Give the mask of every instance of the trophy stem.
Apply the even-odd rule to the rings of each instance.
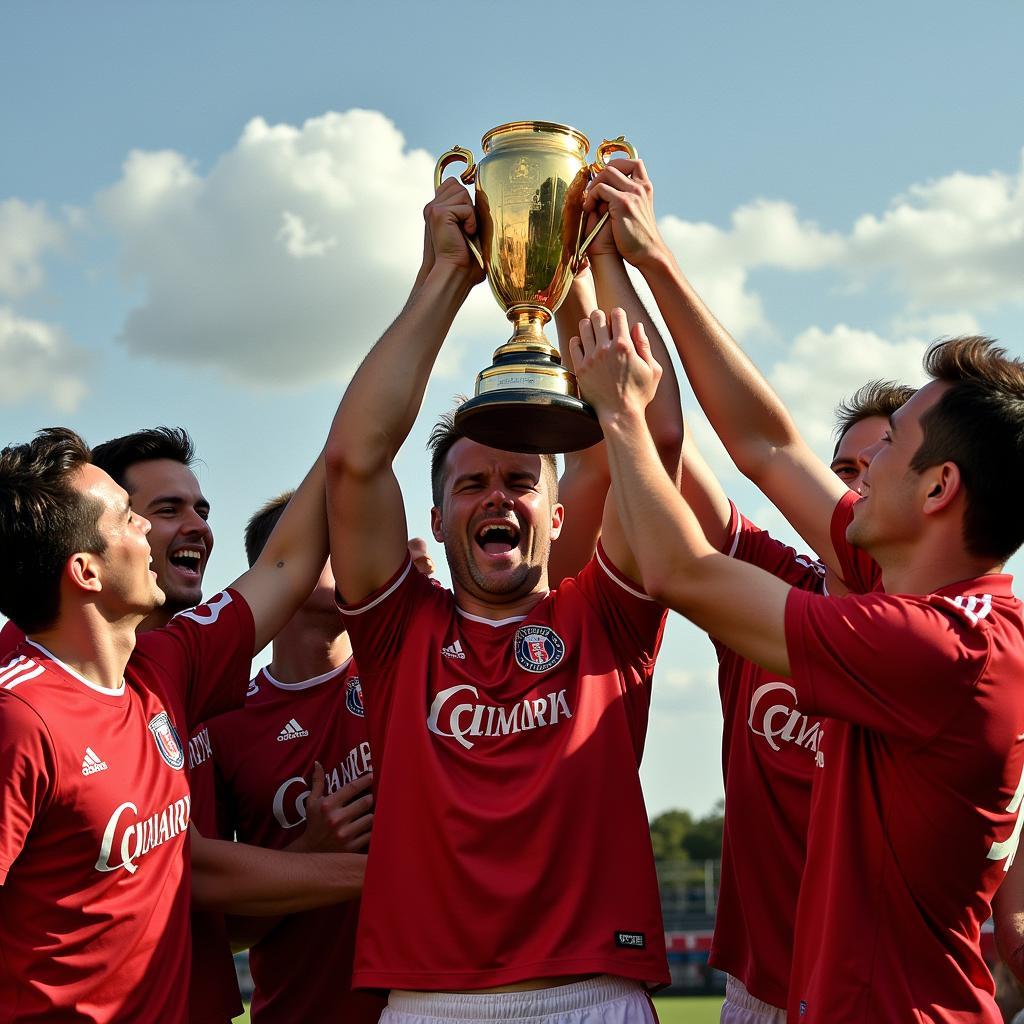
[[[492,358],[496,362],[518,354],[531,353],[544,356],[561,366],[561,359],[558,350],[550,344],[544,332],[544,326],[552,320],[552,312],[540,304],[517,304],[507,309],[507,315],[513,326],[513,335],[495,351]]]
[[[533,453],[569,452],[589,447],[601,440],[602,435],[595,413],[581,398],[574,374],[563,365],[558,351],[547,340],[542,327],[553,318],[550,310],[538,304],[517,304],[507,311],[513,326],[513,336],[495,351],[492,365],[478,374],[474,397],[459,408],[454,423],[471,439],[499,449]]]

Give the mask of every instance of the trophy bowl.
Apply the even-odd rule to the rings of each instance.
[[[461,181],[474,184],[479,237],[467,242],[486,275],[493,295],[513,325],[513,335],[494,352],[492,364],[477,375],[473,396],[456,411],[455,424],[470,439],[503,450],[533,453],[565,453],[589,447],[603,438],[595,413],[581,398],[576,378],[546,337],[543,329],[565,297],[587,248],[604,224],[607,213],[585,238],[583,201],[587,184],[612,152],[622,152],[635,159],[635,149],[621,137],[600,143],[593,163],[587,162],[590,144],[586,136],[569,126],[543,121],[517,121],[494,128],[482,137],[483,158],[475,164],[472,152],[458,145],[440,156],[435,169],[435,191],[450,163],[465,162]]]

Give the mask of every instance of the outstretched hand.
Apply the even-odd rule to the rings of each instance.
[[[417,286],[421,284],[436,264],[445,263],[465,274],[472,284],[476,284],[484,279],[484,274],[467,244],[467,236],[472,237],[477,233],[477,222],[473,201],[466,187],[456,178],[448,178],[441,183],[434,197],[425,207],[423,213],[425,222],[423,259],[417,278]]]
[[[653,398],[662,374],[662,368],[654,357],[642,323],[637,323],[630,329],[625,312],[620,308],[614,308],[608,318],[602,310],[595,310],[589,318],[581,321],[579,335],[572,338],[569,347],[583,397],[593,405],[600,419],[621,412],[642,412]]]
[[[615,159],[599,172],[589,186],[584,201],[584,211],[599,214],[608,210],[612,236],[617,249],[624,260],[639,268],[647,261],[668,250],[658,231],[653,202],[653,187],[641,160]],[[603,230],[591,247],[597,245],[605,234]]]

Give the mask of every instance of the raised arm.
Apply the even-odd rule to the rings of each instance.
[[[407,531],[404,504],[392,463],[418,415],[431,369],[455,316],[474,284],[483,278],[469,251],[464,233],[474,234],[476,225],[472,202],[466,189],[452,178],[442,183],[434,200],[424,209],[433,264],[421,275],[403,311],[370,351],[349,384],[334,421],[326,449],[332,566],[344,600],[356,603],[381,586],[397,571],[406,555]]]
[[[276,636],[314,589],[328,555],[328,541],[325,496],[325,471],[322,453],[287,505],[258,559],[232,586],[244,597],[252,612],[255,624],[254,654],[259,652]]]
[[[696,517],[665,470],[645,421],[644,410],[655,391],[662,370],[653,357],[641,326],[631,333],[623,311],[613,310],[608,327],[599,320],[581,328],[581,337],[573,340],[573,360],[583,388],[598,413],[605,436],[614,498],[638,563],[640,578],[648,594],[679,612],[743,656],[774,672],[790,675],[784,628],[784,609],[790,587],[777,578],[753,566],[719,553],[708,541]]]
[[[556,314],[560,349],[566,365],[572,365],[567,343],[595,309],[623,308],[630,322],[643,324],[655,355],[665,369],[656,394],[646,411],[647,422],[663,463],[674,476],[678,474],[683,428],[679,388],[664,342],[633,286],[609,226],[602,231],[588,250],[591,273],[578,274],[571,293]],[[567,511],[562,533],[551,550],[552,582],[579,571],[592,555],[599,535],[610,558],[624,572],[633,576],[635,565],[628,542],[620,526],[616,504],[608,499],[609,478],[606,448],[602,442],[587,450],[565,455],[565,470],[559,485],[559,499]]]
[[[838,573],[839,569],[829,532],[833,509],[847,488],[808,447],[781,401],[745,354],[708,309],[683,274],[658,231],[653,204],[653,188],[641,161],[616,160],[595,179],[586,203],[596,208],[605,203],[610,211],[617,245],[624,258],[639,269],[648,283],[667,324],[696,397],[738,468],[766,494],[823,560]]]

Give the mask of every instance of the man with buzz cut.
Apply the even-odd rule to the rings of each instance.
[[[127,491],[92,463],[90,451],[72,431],[55,428],[0,454],[0,609],[27,637],[0,667],[0,1004],[10,1021],[187,1019],[189,877],[186,840],[191,814],[183,737],[196,722],[241,704],[252,656],[274,636],[312,589],[327,552],[322,459],[311,469],[258,562],[229,588],[158,629],[135,633],[165,600],[151,563],[150,522],[132,509]],[[364,857],[336,853],[326,885],[338,900],[359,893]],[[251,880],[222,873],[223,887],[243,892]],[[220,865],[240,863],[230,844]],[[219,885],[203,891],[215,902]]]
[[[658,891],[638,770],[645,738],[652,672],[664,622],[663,611],[631,581],[634,561],[612,501],[607,503],[598,553],[577,576],[549,589],[548,553],[563,524],[553,457],[507,453],[475,443],[442,422],[431,439],[432,533],[444,545],[455,593],[434,586],[414,572],[405,551],[405,513],[392,462],[412,425],[434,360],[458,309],[480,277],[464,239],[476,229],[472,204],[463,186],[446,180],[426,211],[430,251],[407,306],[365,359],[345,394],[327,452],[332,561],[360,674],[374,759],[376,804],[372,850],[361,911],[354,981],[357,986],[391,989],[386,1021],[471,1018],[563,1020],[584,1011],[595,1021],[652,1021],[646,990],[669,981]],[[678,445],[665,461],[678,463]]]
[[[858,496],[834,478],[830,549],[846,580],[859,574],[847,552],[853,545],[877,561],[884,591],[829,598],[794,588],[769,573],[715,551],[683,496],[662,469],[643,417],[661,372],[642,334],[630,337],[624,315],[615,310],[611,329],[595,318],[571,345],[583,392],[598,412],[607,443],[614,493],[635,545],[645,588],[745,658],[791,681],[801,709],[828,717],[828,745],[813,802],[798,909],[787,1015],[807,1024],[976,1021],[996,1024],[1001,1019],[980,948],[980,931],[995,891],[1018,848],[1024,771],[1024,700],[1019,683],[1024,667],[1024,615],[1002,566],[1024,539],[1024,525],[1004,513],[1024,496],[1024,365],[984,338],[958,338],[933,345],[925,359],[930,381],[892,415],[888,434],[862,453],[867,466]]]

